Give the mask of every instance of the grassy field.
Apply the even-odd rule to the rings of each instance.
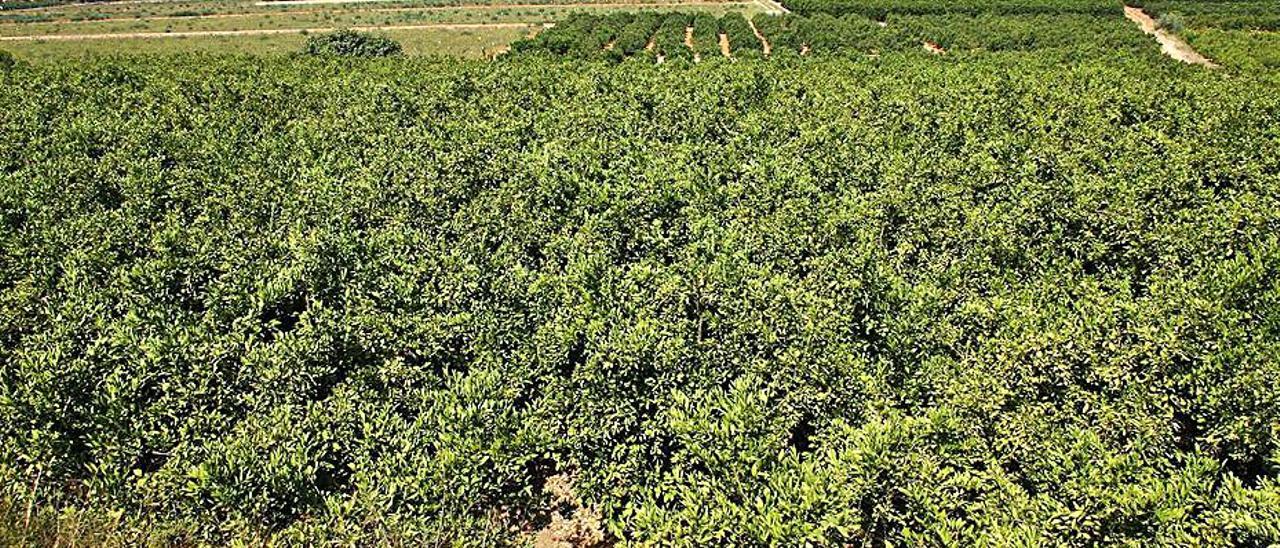
[[[528,32],[577,12],[660,11],[677,7],[719,15],[732,10],[751,15],[768,9],[761,2],[633,2],[617,1],[556,4],[534,2],[509,5],[486,3],[435,6],[421,3],[299,4],[286,5],[240,2],[82,5],[0,14],[0,47],[28,60],[52,60],[68,56],[80,56],[187,51],[272,54],[294,51],[305,39],[302,32],[344,28],[358,28],[378,31],[402,42],[409,55],[445,55],[475,57],[488,55]]]
[[[196,53],[267,55],[281,55],[298,52],[306,40],[308,34],[296,33],[250,36],[206,36],[150,38],[120,38],[85,40],[22,41],[3,43],[0,48],[12,52],[17,58],[40,63],[53,63],[68,59],[109,56]],[[538,24],[522,28],[430,29],[395,30],[382,30],[377,33],[389,37],[404,45],[405,54],[419,56],[441,55],[468,58],[484,58],[502,50],[512,41],[525,37],[541,28]]]

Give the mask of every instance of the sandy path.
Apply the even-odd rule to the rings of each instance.
[[[719,45],[721,52],[724,57],[730,57],[730,43],[726,33],[719,33]]]
[[[1162,29],[1158,29],[1154,20],[1140,8],[1125,6],[1124,11],[1125,17],[1137,24],[1143,32],[1154,37],[1161,46],[1162,53],[1185,63],[1202,65],[1212,68],[1218,68],[1218,65],[1201,55],[1193,49],[1180,38]]]
[[[693,33],[693,26],[687,26],[685,30],[684,44],[693,54],[693,58],[694,62],[700,62],[700,56],[694,48]]]
[[[80,34],[13,36],[0,36],[0,41],[31,41],[54,40],[59,41],[80,40],[187,37],[271,35],[280,34],[320,33],[337,31],[337,27],[331,28],[258,29],[215,31],[167,32],[132,33]],[[400,30],[459,30],[478,29],[547,27],[551,24],[523,23],[457,23],[449,24],[398,25],[394,26],[353,26],[344,28],[360,31]]]
[[[776,0],[756,0],[756,3],[762,7],[767,13],[778,15],[791,13],[792,12]]]
[[[761,42],[763,54],[767,56],[771,54],[771,46],[766,38],[757,28],[752,20],[748,19],[747,21],[753,32],[759,41]]]

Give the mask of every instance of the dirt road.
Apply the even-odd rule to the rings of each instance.
[[[1140,8],[1125,6],[1124,11],[1125,17],[1137,24],[1145,34],[1154,36],[1159,43],[1164,54],[1185,63],[1201,65],[1217,69],[1217,64],[1198,53],[1181,39],[1175,35],[1157,27],[1156,22]]]

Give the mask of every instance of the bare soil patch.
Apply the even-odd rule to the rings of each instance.
[[[1158,28],[1156,23],[1143,9],[1125,5],[1124,10],[1125,17],[1139,26],[1143,32],[1154,37],[1161,46],[1162,53],[1179,61],[1190,64],[1196,64],[1213,68],[1218,68],[1217,64],[1198,53],[1179,37],[1165,30]]]
[[[599,511],[584,506],[581,499],[576,494],[574,485],[575,479],[572,475],[558,474],[547,479],[543,490],[552,497],[551,503],[553,508],[550,523],[534,535],[532,544],[536,548],[595,548],[609,545],[603,527],[603,521]]]
[[[700,56],[694,47],[693,32],[693,26],[687,26],[685,30],[684,44],[689,50],[693,52],[693,58],[694,62],[700,61]]]
[[[923,48],[930,53],[937,55],[944,55],[946,52],[946,50],[938,44],[934,42],[930,41],[924,41],[922,45]]]
[[[756,0],[756,3],[762,7],[768,13],[778,15],[791,13],[792,12],[776,0]]]

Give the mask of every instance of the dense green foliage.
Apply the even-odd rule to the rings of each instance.
[[[836,15],[849,15],[856,14],[880,20],[891,14],[905,15],[950,14],[976,15],[981,14],[1010,15],[1043,14],[1064,14],[1119,15],[1123,4],[1117,0],[814,0],[786,0],[782,3],[797,14],[806,15],[821,13]]]
[[[1192,27],[1208,27],[1232,30],[1254,30],[1275,31],[1280,30],[1280,7],[1273,1],[1250,0],[1214,1],[1162,0],[1134,0],[1131,4],[1142,7],[1156,16],[1171,14],[1188,19]]]
[[[712,58],[722,55],[719,43],[719,22],[717,18],[709,14],[703,13],[695,16],[693,23],[693,49],[700,58]]]
[[[668,60],[687,58],[692,58],[693,52],[685,43],[686,28],[692,24],[693,16],[688,14],[672,13],[665,16],[654,36],[654,53]]]
[[[1280,86],[1269,75],[1227,75],[1168,62],[1152,53],[1074,63],[1067,54],[1000,54],[938,60],[921,54],[665,65],[560,62],[524,57],[494,63],[183,58],[15,68],[0,79],[0,500],[22,509],[35,489],[37,517],[74,507],[139,534],[218,544],[239,537],[351,543],[452,541],[483,545],[514,540],[510,527],[536,527],[548,502],[541,486],[551,474],[574,473],[584,502],[599,510],[616,540],[692,544],[1136,544],[1267,545],[1280,537],[1280,154]]]
[[[1151,49],[1151,40],[1136,30],[1132,23],[1115,16],[1071,15],[1054,15],[998,16],[992,15],[964,16],[889,16],[886,30],[893,29],[893,44],[909,43],[917,46],[923,39],[939,44],[949,50],[1028,51],[1046,49],[1065,49],[1095,53],[1101,55],[1138,55],[1140,51]],[[883,49],[890,46],[882,43],[876,44]]]
[[[1256,70],[1280,70],[1280,33],[1257,33],[1248,31],[1205,28],[1184,31],[1183,35],[1192,47],[1218,62],[1233,68],[1251,71]]]
[[[1251,0],[1226,0],[1206,2],[1181,0],[1143,0],[1135,3],[1157,19],[1161,27],[1184,37],[1193,48],[1212,59],[1232,69],[1251,71],[1280,69],[1280,40],[1275,32],[1280,30],[1280,15],[1276,2],[1262,2]]]
[[[748,52],[759,52],[763,46],[754,33],[743,15],[735,12],[727,14],[719,20],[719,32],[727,36],[731,51],[736,55],[741,55]]]
[[[798,53],[805,49],[816,54],[867,54],[920,49],[924,40],[937,43],[949,50],[982,50],[993,51],[1059,49],[1085,54],[1137,54],[1151,49],[1151,41],[1123,18],[1068,14],[1060,15],[956,15],[890,16],[886,21],[878,22],[859,15],[837,16],[820,13],[812,16],[785,16],[757,15],[753,21],[759,31],[771,43],[773,53]],[[661,20],[659,29],[653,30],[654,22],[651,15],[630,26],[638,30],[618,48],[626,54],[635,54],[652,36],[656,52],[674,51],[685,57],[684,27],[693,24],[693,51],[703,58],[720,56],[719,33],[727,34],[734,57],[750,56],[761,52],[762,44],[741,14],[733,13],[718,19],[705,14],[694,17],[674,13]],[[578,58],[598,58],[605,55],[606,34],[592,32],[607,21],[620,21],[618,16],[578,15],[515,46],[517,52],[541,52]]]
[[[390,38],[376,34],[349,30],[341,30],[333,32],[309,36],[304,47],[304,53],[309,55],[355,57],[381,57],[399,55],[402,51],[401,45]]]
[[[0,70],[7,69],[12,67],[17,63],[11,53],[1,50],[0,50]]]

